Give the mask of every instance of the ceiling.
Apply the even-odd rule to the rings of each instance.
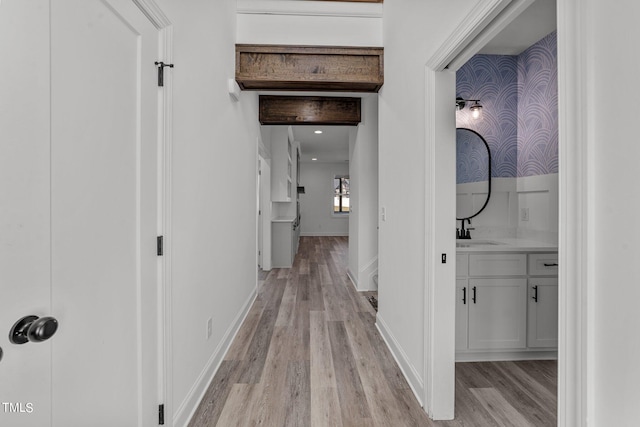
[[[513,21],[479,52],[486,54],[517,55],[556,29],[556,0],[537,0]],[[315,157],[317,162],[327,163],[332,162],[344,162],[349,160],[349,131],[354,128],[350,126],[293,126],[294,138],[301,144],[301,162],[312,162]],[[323,133],[319,135],[313,132],[321,129]]]
[[[515,19],[479,52],[485,54],[518,55],[535,43],[556,29],[556,0],[537,0]]]
[[[356,131],[353,126],[319,126],[306,125],[302,126],[293,126],[294,139],[300,143],[301,151],[301,162],[313,162],[312,158],[317,158],[316,162],[343,162],[348,161],[349,155],[349,134],[350,130]],[[321,130],[323,134],[314,134],[315,130]]]

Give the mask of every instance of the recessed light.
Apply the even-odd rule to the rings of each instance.
[[[324,132],[321,130],[315,130],[314,133],[317,134],[321,134]]]
[[[314,161],[317,161],[317,158],[313,158],[310,160]]]

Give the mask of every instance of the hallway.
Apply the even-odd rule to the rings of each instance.
[[[248,315],[190,423],[190,427],[227,426],[408,426],[555,425],[555,362],[466,363],[457,365],[457,421],[433,422],[424,413],[375,327],[375,311],[364,296],[355,291],[346,274],[347,237],[303,237],[292,269],[274,269],[269,272]],[[534,381],[522,368],[533,373],[541,382]]]

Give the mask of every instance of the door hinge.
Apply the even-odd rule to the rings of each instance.
[[[158,87],[163,87],[164,85],[164,67],[168,67],[173,68],[175,64],[164,64],[166,63],[160,61],[156,61],[155,64],[157,66],[158,72]]]
[[[259,210],[258,214],[261,215],[261,210]]]
[[[157,239],[157,255],[159,256],[163,256],[163,236],[158,236]]]
[[[159,419],[158,421],[159,425],[164,425],[164,404],[160,404],[159,407],[158,415]]]

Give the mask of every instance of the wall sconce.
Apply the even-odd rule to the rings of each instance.
[[[460,97],[456,97],[456,110],[459,111],[463,109],[466,106],[467,102],[474,102],[469,108],[471,112],[473,118],[476,119],[480,117],[483,106],[479,104],[479,99],[464,99]]]

